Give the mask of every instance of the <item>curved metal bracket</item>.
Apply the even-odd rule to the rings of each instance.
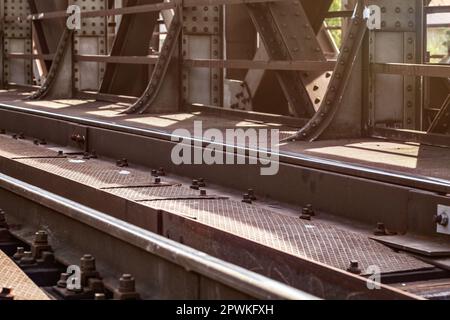
[[[133,105],[121,113],[123,114],[136,114],[134,113],[143,114],[148,110],[157,97],[162,85],[177,44],[177,41],[181,32],[182,26],[179,10],[177,10],[173,18],[163,45],[160,56],[156,64],[152,75],[148,85],[143,94],[134,105]]]
[[[363,16],[364,10],[364,1],[360,0],[356,7],[351,21],[351,25],[348,31],[331,80],[326,94],[317,112],[308,123],[293,136],[289,137],[284,141],[294,141],[298,140],[309,141],[314,141],[318,139],[330,125],[334,119],[342,103],[347,86],[356,62],[357,57],[366,32],[367,27]]]
[[[59,72],[60,72],[63,62],[65,54],[67,54],[68,48],[71,42],[73,31],[65,28],[58,45],[56,53],[46,79],[44,83],[37,91],[26,99],[32,100],[36,100],[43,99],[47,96],[54,85]]]

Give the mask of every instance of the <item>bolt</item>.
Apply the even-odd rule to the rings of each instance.
[[[247,193],[243,195],[243,199],[242,201],[243,203],[252,204],[252,201],[249,194]]]
[[[19,261],[23,258],[25,250],[24,247],[17,247],[16,253],[13,256],[13,258],[15,261]]]
[[[118,160],[116,161],[116,165],[119,167],[127,167],[129,166],[128,161],[126,158],[122,158],[124,159]]]
[[[348,269],[346,270],[349,272],[355,274],[361,274],[362,271],[361,270],[359,267],[359,262],[355,260],[352,260]]]
[[[135,291],[135,280],[133,276],[129,274],[124,274],[120,279],[119,292],[124,293],[136,292]]]
[[[162,167],[161,166],[157,172],[158,175],[161,176],[166,176],[165,169]]]
[[[92,255],[88,254],[85,254],[81,259],[80,267],[82,271],[94,271],[96,270],[95,259]]]
[[[34,259],[31,251],[26,251],[23,256],[20,262],[22,265],[31,265],[35,263],[35,259]]]
[[[4,211],[0,209],[0,228],[7,229],[8,229],[8,224],[7,224],[5,211]]]
[[[307,211],[308,209],[310,215],[313,216],[317,215],[315,213],[315,212],[314,208],[312,204],[307,204],[305,208],[307,208]]]
[[[255,195],[255,193],[253,189],[248,189],[248,194],[250,198],[252,201],[256,201],[257,199]]]
[[[14,300],[14,295],[12,293],[12,288],[6,287],[2,287],[1,291],[0,292],[0,300],[4,300],[2,301],[9,300]]]
[[[202,188],[206,187],[206,183],[204,178],[200,178],[199,180],[198,178],[198,183],[199,187],[203,187]]]
[[[40,140],[36,139],[32,142],[36,145],[39,145],[39,141]]]
[[[152,171],[151,169],[151,175],[154,177],[158,177],[158,173],[157,170],[153,169]]]
[[[58,156],[63,156],[64,155],[64,151],[60,150],[58,152]]]
[[[435,223],[436,223],[444,227],[447,227],[449,223],[449,218],[447,214],[445,213],[435,216]]]
[[[67,286],[67,281],[69,277],[69,274],[67,273],[61,273],[60,278],[61,279],[57,282],[57,286],[61,288],[66,288]]]
[[[160,184],[161,182],[161,178],[157,177],[156,177],[154,181],[155,184]]]
[[[379,223],[381,222],[377,223],[377,226],[375,230],[374,231],[374,235],[378,236],[382,236],[387,235],[387,231],[385,226],[384,223]]]
[[[200,195],[202,196],[206,196],[207,195],[207,191],[205,189],[201,189],[200,191]]]
[[[34,244],[44,245],[48,245],[48,234],[44,231],[41,230],[41,231],[36,232],[35,235]]]
[[[192,186],[191,184],[190,188],[195,190],[199,190],[200,186],[199,185],[199,181],[194,179],[192,182]]]
[[[303,208],[302,209],[302,214],[300,215],[300,219],[305,220],[311,221],[312,220],[312,216],[309,208],[305,207]]]

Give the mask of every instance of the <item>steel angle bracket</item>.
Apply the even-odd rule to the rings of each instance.
[[[338,58],[336,67],[333,74],[325,97],[320,106],[319,110],[307,124],[294,135],[284,140],[286,141],[297,141],[295,140],[313,141],[317,140],[331,124],[339,110],[354,67],[367,29],[363,15],[365,6],[365,0],[359,0],[354,11],[350,26],[343,44],[342,50]]]
[[[57,81],[58,77],[62,71],[63,66],[65,62],[65,57],[68,55],[72,55],[71,49],[71,45],[73,36],[73,30],[65,28],[58,45],[57,50],[50,69],[46,79],[43,85],[34,93],[27,98],[30,100],[38,100],[46,98],[52,91],[59,81]]]
[[[155,66],[154,70],[147,87],[142,96],[138,100],[137,102],[123,112],[123,114],[143,114],[150,108],[156,99],[161,88],[172,58],[174,54],[182,28],[180,8],[175,9],[175,14],[170,25],[167,36],[163,44],[160,56]]]

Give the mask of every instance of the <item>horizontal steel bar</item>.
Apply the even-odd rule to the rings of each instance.
[[[410,76],[438,77],[445,78],[450,78],[450,65],[442,65],[420,64],[412,64],[390,63],[372,63],[371,66],[371,71],[375,73],[399,75]]]
[[[245,269],[218,259],[148,231],[62,197],[42,189],[0,173],[0,188],[6,190],[35,203],[53,210],[65,217],[70,218],[65,220],[68,224],[72,220],[88,226],[102,233],[120,240],[140,249],[151,255],[155,255],[182,267],[189,272],[196,272],[213,280],[243,292],[255,298],[266,299],[317,300],[317,298],[311,295]],[[70,230],[69,225],[65,225],[66,229]]]
[[[330,71],[334,70],[337,61],[268,61],[246,60],[231,60],[209,59],[187,59],[183,61],[183,65],[187,67],[196,68],[216,68],[239,69],[253,69],[276,70],[290,70],[313,71]]]
[[[133,64],[148,65],[152,65],[156,64],[158,60],[158,56],[153,55],[151,56],[120,56],[98,55],[75,55],[74,57],[76,61],[83,61],[100,62],[120,64]]]
[[[285,1],[288,0],[172,0],[168,2],[144,5],[133,6],[120,8],[98,10],[86,11],[81,11],[81,17],[86,18],[110,16],[118,15],[139,14],[143,13],[174,9],[178,6],[189,7],[193,7],[203,5],[229,5],[251,3],[278,2]],[[64,18],[70,15],[65,11],[55,11],[53,12],[42,12],[26,16],[10,17],[6,17],[3,21],[8,22],[30,20],[40,20]]]
[[[8,53],[4,55],[6,56],[5,57],[9,59],[22,59],[26,60],[35,59],[42,60],[46,60],[48,61],[53,60],[54,56],[54,54],[32,54],[12,53]]]
[[[327,18],[337,18],[348,17],[352,17],[353,13],[353,11],[349,10],[345,10],[343,11],[332,11],[328,12],[325,16]]]
[[[429,14],[438,13],[445,13],[450,12],[450,6],[448,5],[444,6],[428,6],[424,7],[425,12]]]

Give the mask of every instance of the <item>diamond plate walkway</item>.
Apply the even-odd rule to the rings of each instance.
[[[31,281],[28,277],[7,255],[0,250],[0,288],[11,288],[14,296],[14,300],[50,300],[48,296],[37,286]]]

